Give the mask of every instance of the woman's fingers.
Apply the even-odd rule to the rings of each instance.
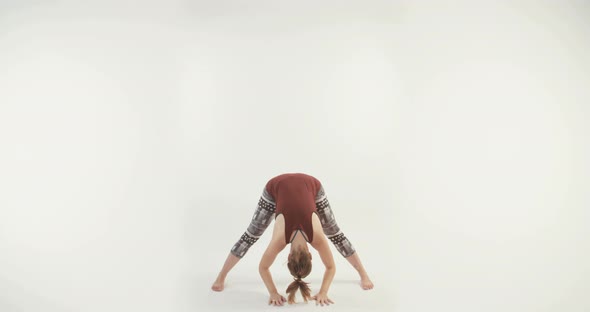
[[[269,305],[280,306],[284,305],[285,301],[286,303],[286,298],[283,296],[278,297],[274,296],[270,296],[272,297],[269,300]]]
[[[311,299],[316,301],[316,305],[320,305],[322,306],[327,305],[334,304],[334,300],[333,302],[330,298],[321,296],[318,299],[318,295],[314,295],[316,296],[312,296]]]
[[[323,300],[323,304],[328,305],[335,303],[331,300],[332,299],[327,298]]]

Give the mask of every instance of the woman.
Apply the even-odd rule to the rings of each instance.
[[[275,215],[275,223],[271,240],[260,261],[259,272],[270,294],[269,305],[283,305],[287,300],[278,293],[269,269],[278,254],[289,244],[288,268],[295,280],[287,287],[288,302],[293,304],[296,291],[300,290],[306,303],[310,298],[322,306],[333,302],[328,296],[328,290],[335,274],[334,260],[328,242],[328,238],[337,249],[359,273],[362,289],[372,289],[373,285],[364,268],[357,253],[348,239],[339,229],[320,181],[311,176],[298,173],[280,175],[271,179],[266,185],[250,224],[245,232],[231,250],[217,278],[211,288],[215,291],[222,291],[227,274],[261,236]],[[311,254],[308,248],[308,243],[317,250],[325,267],[325,271],[321,287],[318,293],[312,297],[307,283],[302,280],[311,273]]]

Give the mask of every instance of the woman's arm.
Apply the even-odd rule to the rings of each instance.
[[[271,273],[270,268],[277,256],[284,248],[286,246],[285,242],[275,239],[270,241],[270,243],[263,255],[260,262],[259,267],[259,272],[262,279],[269,293],[270,297],[269,304],[277,305],[281,305],[287,300],[279,294],[277,289],[273,281]]]
[[[328,291],[333,280],[336,271],[334,259],[327,238],[324,234],[322,229],[321,222],[317,214],[312,215],[312,222],[314,230],[314,237],[311,245],[318,252],[325,267],[325,271],[320,290],[312,299],[316,300],[316,304],[324,305],[325,304],[334,303],[328,296]]]
[[[319,237],[314,237],[314,247],[318,252],[323,263],[325,267],[325,271],[320,290],[319,294],[327,295],[330,286],[335,274],[336,269],[332,253],[327,240],[323,235]]]

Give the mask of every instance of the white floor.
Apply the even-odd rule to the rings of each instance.
[[[391,281],[387,281],[375,275],[376,288],[369,291],[362,290],[358,284],[358,278],[352,274],[339,272],[331,286],[330,295],[335,304],[328,306],[316,306],[314,301],[305,304],[298,293],[297,298],[297,303],[292,305],[286,304],[282,307],[273,307],[267,305],[268,296],[265,287],[257,277],[252,275],[229,277],[227,288],[224,292],[218,293],[207,291],[207,285],[199,285],[195,290],[194,306],[208,310],[223,311],[234,311],[238,309],[244,311],[258,311],[263,310],[274,311],[278,308],[295,309],[315,309],[319,308],[328,310],[349,311],[359,311],[368,309],[372,311],[392,311],[393,305],[392,295],[394,294]],[[287,277],[275,279],[277,286],[284,290],[291,280]],[[311,283],[312,291],[317,291],[321,282],[321,278],[315,277],[306,280]],[[214,276],[207,274],[202,277],[210,280]]]
[[[236,237],[229,234],[221,234],[214,243],[203,242],[211,251],[198,267],[194,267],[187,282],[186,289],[190,289],[190,303],[185,307],[189,310],[193,308],[220,311],[238,310],[251,311],[285,309],[320,309],[346,311],[358,311],[368,309],[372,311],[393,311],[396,282],[393,278],[396,260],[392,258],[392,234],[385,228],[376,231],[369,228],[356,227],[354,223],[346,221],[342,218],[341,226],[356,247],[363,262],[375,285],[373,290],[364,290],[360,287],[358,274],[352,267],[336,250],[332,248],[337,267],[337,272],[331,287],[329,294],[335,305],[315,307],[315,302],[303,303],[301,296],[297,295],[297,304],[278,307],[268,306],[268,293],[257,272],[258,261],[268,242],[271,229],[259,240],[236,266],[226,280],[226,289],[222,292],[215,292],[209,289],[227,253],[228,248],[224,248],[219,242],[223,239],[233,241]],[[276,286],[283,295],[291,279],[286,264],[288,247],[280,253],[271,269]],[[309,283],[313,294],[320,288],[323,271],[323,266],[316,251],[309,247],[314,260],[311,274],[304,280]],[[375,237],[386,237],[389,242],[382,245],[383,241],[376,240]],[[239,228],[235,221],[228,221],[231,228]],[[198,253],[196,248],[191,255],[196,258]],[[206,269],[204,265],[214,269]],[[342,223],[348,223],[346,228]]]
[[[475,1],[301,0],[297,1],[193,0],[0,0],[0,312],[156,312],[300,310],[427,312],[590,312],[590,140],[590,6],[588,1]],[[267,295],[256,269],[269,234],[263,237],[228,277],[226,291],[217,294],[209,289],[230,248],[246,228],[266,180],[282,172],[305,172],[317,176],[324,184],[339,224],[355,246],[375,284],[375,290],[361,291],[355,271],[335,252],[338,270],[329,294],[336,303],[328,308],[301,304],[277,308],[267,306]],[[279,289],[284,290],[290,281],[285,264],[286,255],[280,255],[272,269]],[[316,264],[309,279],[313,291],[319,289],[322,264]]]

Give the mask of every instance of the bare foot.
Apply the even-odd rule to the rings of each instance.
[[[224,287],[224,280],[218,277],[214,283],[213,284],[211,288],[213,291],[217,291],[218,292],[223,291]]]
[[[373,289],[374,286],[372,282],[369,278],[370,277],[366,276],[361,278],[361,285],[362,289],[367,290]]]

